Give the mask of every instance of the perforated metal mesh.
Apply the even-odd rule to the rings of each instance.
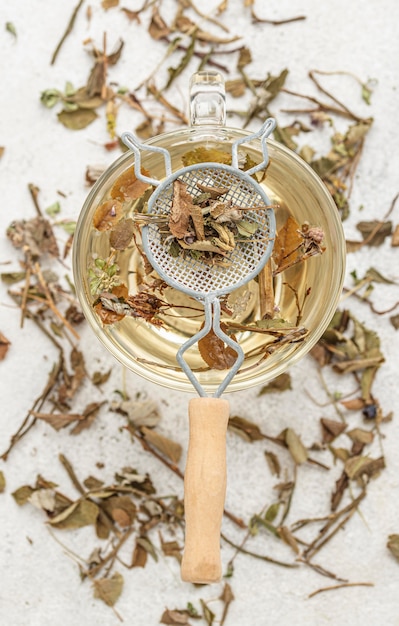
[[[163,241],[158,227],[152,224],[146,227],[146,252],[151,263],[155,266],[166,281],[181,290],[188,292],[194,292],[199,296],[205,296],[212,293],[221,295],[243,284],[259,271],[271,253],[275,232],[270,217],[270,213],[267,209],[268,199],[257,183],[240,171],[230,167],[207,164],[207,167],[199,167],[186,168],[180,172],[178,178],[187,185],[187,190],[192,197],[197,197],[203,192],[197,187],[197,181],[207,186],[228,188],[228,192],[222,198],[223,202],[231,201],[231,206],[256,207],[256,210],[243,212],[243,219],[257,224],[257,231],[246,241],[238,241],[233,251],[225,257],[226,266],[210,265],[189,255],[174,257],[169,253],[168,248]],[[176,177],[171,177],[161,184],[151,198],[149,209],[150,213],[166,214],[170,212],[173,196],[173,183]],[[264,206],[264,210],[258,208]]]

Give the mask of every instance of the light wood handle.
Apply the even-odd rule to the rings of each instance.
[[[185,582],[202,583],[218,582],[221,578],[220,535],[226,488],[226,434],[229,416],[229,402],[223,399],[203,397],[191,400],[189,406],[189,443],[184,483],[185,493],[185,545],[181,568],[181,577]]]

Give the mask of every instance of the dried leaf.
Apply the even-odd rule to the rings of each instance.
[[[74,502],[60,513],[48,521],[49,524],[60,529],[74,529],[83,527],[89,525],[95,524],[99,512],[99,508],[95,503],[85,499]]]
[[[261,389],[258,395],[262,395],[270,393],[281,392],[292,389],[291,382],[291,378],[289,373],[283,373],[275,378],[269,383],[263,387]]]
[[[364,474],[370,477],[373,477],[386,467],[384,457],[379,457],[378,459],[374,459],[364,456],[355,456],[348,459],[345,465],[345,472],[350,479],[355,479],[359,478]]]
[[[326,418],[321,418],[320,422],[322,429],[322,439],[323,443],[329,443],[333,441],[337,437],[346,429],[346,425],[344,423],[333,420]]]
[[[191,151],[187,152],[182,155],[182,162],[184,166],[188,166],[193,165],[198,163],[209,162],[223,163],[229,165],[231,164],[231,153],[226,152],[215,148],[198,147]]]
[[[187,191],[187,185],[178,179],[174,181],[173,188],[173,199],[170,211],[169,220],[169,229],[172,235],[178,239],[181,239],[188,234],[189,223],[191,212],[191,207],[193,203],[191,195]]]
[[[387,546],[395,558],[399,560],[399,534],[390,534],[388,538]]]
[[[96,112],[92,109],[87,109],[80,108],[70,111],[64,110],[60,112],[57,116],[60,122],[67,128],[73,130],[80,130],[85,128],[93,122],[98,117]]]
[[[128,247],[132,240],[134,231],[134,221],[130,218],[122,220],[116,224],[116,226],[111,230],[109,242],[111,247],[117,250],[124,250]]]
[[[348,410],[352,410],[356,411],[361,410],[364,408],[365,404],[363,399],[361,398],[353,398],[355,399],[341,401],[340,404],[346,408]]]
[[[272,474],[273,475],[277,475],[275,476],[279,477],[281,472],[281,468],[279,460],[276,454],[270,451],[265,451],[265,456],[270,470]]]
[[[264,437],[257,425],[244,418],[238,416],[234,416],[229,418],[229,428],[247,440],[251,442],[264,439]]]
[[[364,429],[359,428],[355,428],[346,433],[352,440],[352,441],[367,445],[372,443],[374,436],[372,432]]]
[[[155,431],[143,426],[141,430],[145,438],[149,443],[155,447],[163,454],[169,458],[174,463],[178,463],[181,457],[182,451],[181,445],[177,443]]]
[[[11,343],[4,335],[0,330],[0,361],[1,361],[5,358]]]
[[[291,547],[296,554],[300,554],[300,550],[297,542],[294,536],[286,525],[278,528],[278,533],[280,537],[285,543]]]
[[[105,231],[110,229],[119,222],[122,216],[122,204],[116,199],[108,200],[98,206],[94,214],[93,219],[93,227],[100,231]]]
[[[300,438],[293,429],[288,428],[283,431],[284,437],[285,442],[288,448],[290,453],[296,464],[300,464],[304,463],[308,459],[308,455],[307,451],[302,442]]]
[[[279,271],[286,266],[294,262],[298,255],[298,250],[302,243],[302,239],[298,231],[300,229],[299,225],[293,217],[289,216],[286,222],[279,230],[274,244],[273,253],[273,259]]]
[[[184,610],[183,611],[177,610],[172,610],[166,609],[161,617],[160,624],[166,624],[170,626],[190,626],[188,619],[189,619],[190,615],[188,611]]]
[[[237,358],[237,354],[231,347],[226,345],[223,340],[218,337],[212,329],[203,338],[198,341],[198,349],[203,360],[213,369],[221,370],[230,369],[234,364]],[[225,332],[226,330],[226,325],[221,322],[221,330]]]
[[[134,166],[132,166],[125,170],[116,180],[111,190],[110,194],[112,198],[121,202],[138,199],[143,195],[145,191],[151,187],[151,185],[138,179],[135,174]],[[140,173],[146,176],[150,176],[149,172],[143,168],[142,168]]]
[[[0,493],[2,493],[5,491],[6,483],[5,477],[3,471],[0,471]]]
[[[43,254],[49,254],[59,259],[59,251],[56,239],[53,232],[52,226],[48,220],[40,216],[28,220],[15,221],[11,223],[6,232],[8,237],[15,248],[27,248],[34,259],[38,258]]]
[[[94,597],[102,600],[109,606],[113,607],[121,595],[123,588],[124,580],[121,574],[116,572],[108,578],[95,579],[93,582]]]
[[[32,494],[35,490],[35,489],[28,485],[24,485],[19,488],[11,494],[18,505],[21,506],[27,503]]]
[[[136,517],[136,511],[137,513],[136,505],[128,495],[116,495],[105,499],[101,506],[107,513],[121,528],[125,528],[131,526]]]
[[[208,625],[208,626],[212,626],[216,617],[214,613],[212,612],[204,601],[204,600],[200,599],[201,606],[203,611],[203,617]]]
[[[132,558],[131,568],[138,567],[144,568],[147,562],[148,557],[148,553],[146,549],[136,540]]]
[[[116,7],[119,5],[119,0],[101,0],[101,4],[103,9],[106,10]]]
[[[396,330],[398,330],[399,328],[399,314],[397,315],[392,316],[389,318],[391,323]]]
[[[150,23],[148,31],[150,35],[153,39],[158,40],[162,39],[166,37],[170,34],[171,30],[170,29],[164,20],[161,16],[159,10],[156,5],[153,9]]]
[[[367,245],[372,246],[380,246],[384,242],[385,238],[392,234],[392,222],[388,221],[384,223],[376,220],[371,221],[361,221],[356,225],[357,229],[362,233],[363,240],[367,240]],[[374,231],[376,233],[371,237],[371,236]]]
[[[153,429],[159,423],[161,416],[157,403],[151,400],[145,401],[140,401],[126,400],[128,401],[114,402],[111,407],[111,408],[126,414],[129,421],[131,423],[136,427],[146,426]]]
[[[391,242],[391,246],[395,247],[399,246],[399,224],[397,224],[393,232]]]

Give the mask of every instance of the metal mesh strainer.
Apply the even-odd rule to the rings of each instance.
[[[189,256],[173,256],[168,248],[158,226],[154,223],[146,225],[142,232],[144,250],[149,261],[162,279],[171,286],[203,303],[205,314],[204,327],[179,348],[176,359],[200,396],[190,402],[189,410],[190,424],[190,440],[185,475],[185,547],[181,569],[183,580],[199,583],[217,582],[221,576],[220,547],[220,530],[225,496],[226,480],[225,440],[229,413],[229,403],[219,397],[243,363],[244,355],[241,346],[221,329],[219,297],[244,285],[258,274],[271,255],[275,234],[275,219],[266,193],[252,176],[257,171],[266,167],[268,162],[266,139],[275,126],[275,121],[269,118],[259,132],[232,143],[232,166],[216,163],[200,163],[172,172],[170,155],[166,149],[142,144],[129,132],[122,136],[123,141],[135,154],[135,173],[137,178],[157,187],[149,199],[148,213],[165,215],[171,212],[174,182],[178,179],[186,184],[188,193],[193,197],[200,195],[199,181],[202,185],[227,188],[228,192],[223,197],[225,202],[231,201],[231,206],[246,207],[245,219],[257,225],[252,236],[238,243],[226,256],[226,262],[224,266],[213,265]],[[212,330],[226,344],[236,352],[237,358],[212,398],[208,397],[183,356],[186,351]],[[238,169],[238,149],[241,144],[260,137],[263,156],[263,161],[245,172]],[[145,150],[162,153],[165,163],[166,178],[162,182],[141,173],[141,152]]]
[[[266,139],[275,126],[275,121],[269,118],[257,133],[236,141],[232,146],[232,166],[219,163],[201,163],[186,167],[172,173],[170,155],[166,149],[141,144],[131,132],[121,135],[124,142],[135,154],[135,175],[141,180],[153,184],[156,188],[149,200],[148,214],[169,214],[173,199],[173,183],[178,179],[187,184],[187,190],[194,198],[202,193],[197,182],[209,186],[229,188],[223,197],[225,202],[231,201],[231,205],[252,209],[245,212],[245,220],[256,224],[257,229],[247,241],[241,241],[226,257],[226,266],[210,265],[192,257],[173,256],[163,241],[158,226],[154,224],[145,225],[142,232],[143,245],[147,258],[159,275],[166,283],[204,303],[205,311],[205,325],[200,331],[181,346],[177,354],[177,361],[201,397],[207,395],[183,357],[184,353],[213,328],[215,334],[236,351],[237,359],[213,396],[219,397],[242,365],[244,355],[240,346],[221,330],[219,297],[241,287],[255,277],[266,263],[272,252],[275,234],[275,218],[265,191],[251,175],[266,167],[268,162]],[[238,169],[238,149],[241,144],[260,137],[263,156],[263,161],[247,171]],[[161,153],[165,161],[166,178],[162,182],[141,173],[141,152],[146,150]]]

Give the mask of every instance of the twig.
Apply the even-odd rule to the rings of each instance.
[[[249,551],[238,545],[233,542],[229,539],[223,534],[221,534],[221,538],[227,543],[233,547],[239,552],[253,557],[273,564],[288,568],[295,568],[300,567],[295,563],[289,563],[277,560],[272,558],[265,555],[262,555],[258,553]]]
[[[364,582],[352,583],[346,582],[348,583],[340,583],[342,584],[327,587],[321,588],[315,591],[308,595],[308,598],[311,598],[315,596],[320,593],[328,591],[335,590],[348,587],[362,586],[373,587],[375,583]]]
[[[72,14],[66,29],[53,54],[50,63],[52,66],[55,62],[62,46],[66,39],[73,29],[74,24],[78,13],[80,9],[84,2],[84,0],[79,0],[79,1],[74,10]]]

